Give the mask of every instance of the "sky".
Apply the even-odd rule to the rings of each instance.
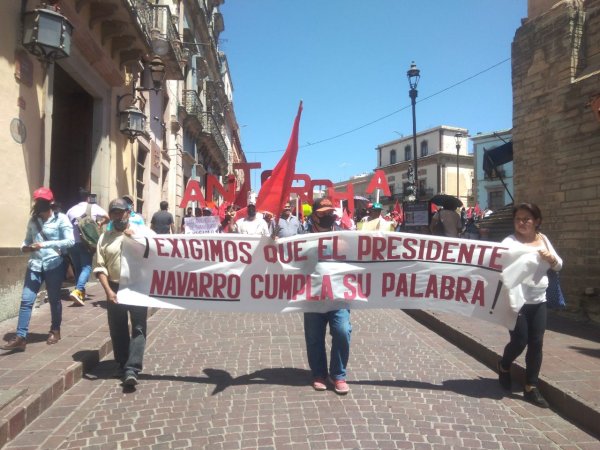
[[[417,132],[443,125],[468,128],[470,135],[512,128],[511,44],[522,19],[527,16],[527,0],[227,0],[220,8],[224,18],[225,29],[220,36],[219,48],[226,53],[234,88],[234,107],[240,130],[242,146],[248,162],[259,161],[263,167],[252,175],[252,188],[259,189],[259,171],[273,168],[286,148],[300,99],[303,103],[296,172],[337,182],[358,174],[371,172],[377,165],[376,146],[412,134],[412,117],[406,72],[414,60],[421,72],[416,109]]]

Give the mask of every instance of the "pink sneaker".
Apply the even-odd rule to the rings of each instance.
[[[329,380],[333,385],[335,392],[340,395],[344,395],[348,393],[350,389],[347,383],[344,379],[335,380],[330,377]]]
[[[325,382],[326,381],[322,378],[315,378],[312,383],[312,387],[317,391],[325,391],[327,388]]]

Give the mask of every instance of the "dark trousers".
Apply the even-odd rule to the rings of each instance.
[[[512,363],[523,351],[527,347],[526,358],[526,384],[531,385],[537,385],[542,362],[542,355],[543,339],[546,328],[547,318],[547,307],[545,302],[537,304],[527,304],[522,307],[519,313],[514,330],[510,332],[510,342],[506,345],[501,362],[503,369],[509,369]]]
[[[142,370],[143,358],[145,348],[147,329],[147,307],[119,304],[108,302],[107,307],[107,315],[110,335],[113,348],[114,358],[125,371],[132,371],[136,374]],[[118,292],[118,284],[110,283],[111,288],[114,292]],[[131,320],[131,335],[129,329],[129,320]]]

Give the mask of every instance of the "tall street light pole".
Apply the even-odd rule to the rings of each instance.
[[[457,192],[456,196],[459,200],[460,198],[459,183],[459,157],[461,145],[461,141],[463,137],[463,135],[461,132],[457,132],[455,135],[456,148],[457,154],[456,164],[457,188]]]
[[[417,67],[414,61],[412,61],[410,68],[407,72],[407,76],[410,88],[409,95],[411,99],[413,131],[413,150],[414,190],[414,194],[417,200],[419,199],[418,186],[418,177],[417,154],[416,127],[416,99],[418,94],[417,87],[420,77],[420,71]]]

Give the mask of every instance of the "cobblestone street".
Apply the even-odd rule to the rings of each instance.
[[[346,397],[338,396],[332,390],[317,393],[311,389],[303,337],[302,316],[297,314],[225,314],[159,310],[149,321],[150,333],[144,368],[137,390],[128,393],[112,375],[114,368],[110,355],[5,447],[13,449],[108,449],[127,448],[292,449],[476,448],[497,449],[600,448],[598,441],[549,409],[541,409],[523,402],[521,391],[505,397],[497,383],[496,374],[399,310],[354,311],[351,316],[353,327],[348,380],[352,390]]]

